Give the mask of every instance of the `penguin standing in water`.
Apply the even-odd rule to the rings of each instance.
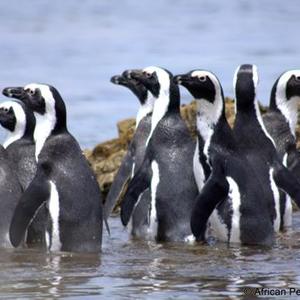
[[[275,147],[275,142],[267,131],[265,127],[261,116],[256,98],[256,89],[258,82],[258,75],[256,65],[241,65],[236,71],[234,79],[234,88],[236,96],[236,116],[233,130],[234,134],[240,145],[246,153],[249,162],[255,172],[256,176],[261,182],[264,188],[264,196],[273,197],[273,204],[270,208],[275,231],[277,232],[280,228],[280,224],[285,223],[290,223],[290,220],[284,220],[280,210],[280,199],[279,188],[289,194],[296,202],[300,207],[300,184],[290,171],[282,164]]]
[[[294,174],[296,178],[300,178],[300,153],[296,147],[296,128],[298,117],[298,104],[300,101],[300,70],[291,70],[282,74],[276,81],[272,89],[271,94],[269,108],[268,112],[263,115],[263,121],[265,126],[275,143],[278,154],[284,165]],[[292,206],[290,197],[280,190],[280,200],[281,222],[281,228],[292,226]]]
[[[35,176],[37,163],[35,157],[35,145],[33,136],[35,127],[35,118],[33,112],[21,102],[12,101],[8,101],[0,104],[0,123],[8,132],[7,137],[3,144],[6,149],[9,158],[12,162],[14,170],[22,187],[23,191],[25,191]],[[28,228],[27,232],[26,243],[28,247],[46,247],[45,235],[47,224],[48,213],[45,204],[39,211]]]
[[[104,207],[104,217],[108,218],[114,206],[120,197],[128,182],[139,168],[142,164],[146,148],[146,143],[151,127],[151,118],[153,107],[153,103],[154,99],[151,93],[138,81],[132,78],[127,78],[127,72],[125,71],[122,76],[113,76],[110,81],[115,84],[124,86],[130,89],[137,97],[139,99],[140,105],[136,119],[136,130],[131,143],[114,180],[106,199]],[[150,192],[148,188],[142,195],[137,206],[136,206],[132,216],[132,235],[140,237],[144,237],[147,232],[149,220],[148,219],[148,214],[150,202]]]
[[[65,104],[59,93],[54,87],[43,84],[30,84],[24,87],[7,88],[2,92],[9,97],[15,98],[20,100],[33,110],[36,118],[36,127],[34,133],[36,148],[35,155],[38,161],[36,175],[21,198],[16,208],[10,228],[10,240],[14,246],[18,246],[23,239],[26,229],[43,203],[47,202],[52,224],[52,229],[49,241],[49,249],[54,250],[81,252],[97,252],[101,250],[102,232],[102,204],[101,193],[97,181],[86,160],[77,142],[67,129]]]
[[[9,238],[9,228],[15,209],[20,198],[22,194],[22,189],[14,170],[14,166],[9,157],[4,147],[0,144],[0,209],[1,213],[0,224],[0,248],[11,248],[12,244]]]
[[[132,70],[129,75],[131,77],[142,83],[152,94],[156,98],[152,115],[151,126],[151,130],[146,143],[147,147],[143,163],[137,171],[129,185],[121,206],[121,219],[124,226],[127,225],[138,201],[139,196],[145,189],[150,188],[151,192],[151,201],[149,233],[149,237],[156,239],[158,241],[184,241],[186,237],[191,234],[190,223],[191,212],[194,205],[197,194],[197,188],[193,174],[193,163],[191,154],[195,146],[187,127],[180,115],[180,98],[178,86],[173,83],[173,77],[171,73],[161,68],[155,67],[149,67],[142,70]]]
[[[222,87],[217,77],[210,72],[203,70],[194,70],[185,74],[175,76],[174,81],[186,88],[197,101],[197,127],[198,141],[196,153],[201,154],[197,157],[201,166],[203,161],[209,166],[208,177],[201,190],[196,202],[191,219],[192,232],[198,241],[205,239],[208,218],[210,223],[213,236],[225,242],[249,244],[271,245],[274,239],[274,232],[269,210],[272,200],[262,197],[263,190],[247,160],[244,153],[235,139],[225,116],[225,105]]]

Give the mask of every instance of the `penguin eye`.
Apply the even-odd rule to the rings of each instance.
[[[300,81],[300,76],[297,76],[295,77],[296,81]]]
[[[143,72],[146,78],[151,78],[152,74],[145,71]]]
[[[35,90],[29,89],[27,91],[30,95],[34,95],[35,94]]]
[[[9,110],[8,108],[4,107],[3,106],[2,110],[7,113]]]
[[[198,77],[199,81],[204,82],[206,81],[206,76],[202,76]]]

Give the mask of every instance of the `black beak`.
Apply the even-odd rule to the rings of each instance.
[[[4,95],[11,98],[21,99],[25,96],[25,92],[23,87],[6,87],[8,88],[4,88],[2,92],[3,94]]]
[[[190,80],[190,79],[189,75],[185,74],[180,74],[175,76],[174,75],[173,82],[176,84],[181,84]]]
[[[120,83],[122,80],[122,76],[118,75],[111,77],[110,81],[115,84],[120,84]]]

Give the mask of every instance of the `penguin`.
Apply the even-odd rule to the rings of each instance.
[[[300,101],[300,70],[290,70],[281,74],[272,87],[270,99],[269,109],[263,116],[263,122],[268,132],[274,141],[279,157],[287,168],[294,174],[296,178],[300,178],[300,153],[296,147],[296,128],[298,117],[298,104]],[[280,200],[281,222],[280,228],[284,229],[292,226],[292,206],[290,197],[285,194],[284,192],[280,191]]]
[[[258,83],[258,77],[257,66],[246,64],[237,68],[234,78],[234,87],[236,98],[236,116],[233,128],[234,134],[240,145],[246,151],[248,160],[254,170],[256,175],[260,180],[264,188],[265,196],[273,197],[273,203],[270,207],[275,232],[279,231],[283,219],[280,207],[280,190],[282,190],[295,200],[299,207],[300,201],[300,186],[298,181],[293,175],[282,163],[276,149],[276,144],[264,125],[256,98],[256,90]]]
[[[65,104],[60,94],[52,85],[32,83],[23,87],[4,88],[3,94],[9,97],[19,99],[33,111],[36,119],[36,126],[34,132],[34,138],[36,146],[35,155],[37,162],[37,171],[34,178],[22,196],[15,210],[10,227],[10,239],[15,248],[19,245],[24,236],[26,229],[43,203],[47,204],[52,223],[51,233],[49,237],[49,250],[56,251],[89,252],[97,252],[101,251],[102,231],[102,204],[101,193],[96,178],[84,156],[76,139],[69,133],[67,128],[66,109]]]
[[[159,241],[185,241],[191,234],[190,224],[190,219],[196,196],[198,192],[195,180],[193,174],[193,160],[191,154],[195,146],[187,127],[180,115],[180,101],[179,88],[173,81],[173,75],[167,70],[157,67],[148,67],[142,70],[132,70],[128,76],[140,82],[151,92],[155,99],[151,122],[151,130],[146,142],[146,151],[142,165],[137,171],[129,184],[127,191],[121,204],[121,220],[124,226],[127,225],[140,195],[145,189],[150,188],[151,194],[151,205],[149,213],[150,218],[149,231],[147,238]]]
[[[16,174],[13,167],[13,164],[10,159],[5,148],[0,144],[0,206],[1,215],[0,222],[0,248],[12,248],[12,244],[9,238],[9,228],[15,209],[22,194],[22,189]]]
[[[274,232],[269,210],[270,199],[262,197],[263,189],[248,162],[244,151],[239,147],[239,143],[235,138],[225,116],[225,104],[222,86],[217,76],[207,70],[193,70],[185,74],[175,76],[175,82],[185,87],[195,99],[197,104],[197,131],[198,141],[196,153],[203,152],[198,156],[199,166],[204,161],[210,169],[206,173],[205,180],[196,201],[191,218],[191,225],[192,231],[197,241],[205,241],[208,231],[208,223],[210,224],[211,234],[220,240],[229,243],[238,243],[252,245],[271,245],[274,240]]]
[[[3,145],[7,152],[10,158],[14,163],[16,167],[16,171],[21,185],[24,191],[26,189],[32,180],[36,172],[35,145],[33,135],[35,127],[35,118],[33,112],[21,102],[13,101],[7,101],[0,104],[0,123],[2,126],[8,133]]]
[[[128,150],[116,175],[106,199],[104,207],[104,218],[108,218],[113,208],[122,194],[129,181],[142,164],[146,148],[146,141],[151,129],[151,118],[153,107],[153,96],[141,83],[134,79],[127,77],[128,71],[124,71],[122,75],[116,75],[111,78],[111,82],[115,84],[127,87],[136,95],[140,103],[140,107],[137,114],[136,121],[136,129],[132,140],[128,148]],[[148,218],[148,214],[150,202],[150,192],[148,188],[141,196],[132,216],[131,232],[133,236],[142,238],[146,235],[149,221]]]
[[[11,161],[23,191],[25,191],[34,177],[36,172],[35,145],[33,137],[35,126],[35,118],[33,112],[21,102],[13,101],[7,101],[0,104],[0,124],[7,130],[8,134],[6,139],[3,144]],[[42,248],[46,247],[45,234],[47,227],[47,222],[48,214],[46,206],[44,204],[28,228],[26,239],[26,245],[30,248]]]

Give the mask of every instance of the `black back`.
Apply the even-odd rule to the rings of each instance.
[[[264,130],[263,124],[258,107],[255,102],[256,90],[253,80],[254,73],[252,65],[243,65],[239,70],[237,74],[237,79],[235,88],[236,94],[236,102],[237,112],[233,130],[235,136],[239,144],[242,148],[257,177],[261,183],[264,190],[264,200],[269,204],[270,218],[274,221],[276,217],[282,219],[281,215],[278,216],[275,209],[275,199],[270,178],[273,178],[277,186],[297,198],[299,185],[296,179],[284,168],[273,143],[266,130]],[[270,172],[274,172],[271,177]]]

